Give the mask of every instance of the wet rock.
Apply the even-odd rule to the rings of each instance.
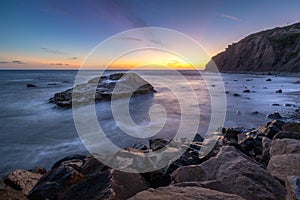
[[[273,138],[278,132],[282,131],[282,127],[285,123],[284,121],[278,120],[274,120],[269,124],[266,125],[268,126],[259,126],[258,131],[258,133],[266,135],[268,138],[273,139]]]
[[[254,111],[250,114],[252,115],[256,115],[260,114],[259,111]]]
[[[270,151],[270,155],[271,157],[267,167],[268,171],[274,176],[281,180],[281,181],[285,181],[286,177],[290,175],[295,175],[300,176],[300,140],[286,139],[277,139],[272,142]]]
[[[254,79],[246,79],[246,81],[252,81]]]
[[[241,95],[237,93],[234,93],[233,96],[238,97],[242,96]]]
[[[296,107],[296,105],[294,104],[290,104],[288,103],[283,105],[286,107]]]
[[[233,128],[229,128],[225,130],[224,137],[227,139],[232,140],[232,141],[237,143],[238,141],[238,135],[242,133],[242,132],[243,131],[239,130]]]
[[[282,130],[284,131],[299,132],[300,134],[300,123],[289,123],[285,124],[282,126]]]
[[[300,176],[288,176],[286,179],[285,183],[289,198],[292,200],[299,200],[300,198]]]
[[[243,89],[243,93],[250,93],[252,92],[248,89],[244,90]]]
[[[20,190],[21,191],[26,195],[31,191],[34,186],[35,186],[42,176],[41,174],[35,173],[29,171],[18,169],[8,174],[4,179],[4,183],[12,188],[16,190]]]
[[[124,200],[129,198],[140,192],[149,188],[149,184],[140,174],[134,173],[128,173],[111,169],[110,169],[103,172],[93,176],[89,177],[85,180],[80,183],[75,185],[71,187],[62,195],[61,200],[66,200],[73,199],[71,200],[92,199],[107,199]]]
[[[138,75],[134,73],[116,73],[106,76],[97,77],[92,79],[86,83],[74,86],[76,87],[62,92],[56,93],[53,97],[49,99],[49,102],[54,102],[57,106],[67,108],[71,108],[73,100],[77,105],[83,105],[96,102],[103,101],[108,101],[112,98],[121,98],[140,95],[147,94],[155,92],[154,87]]]
[[[272,106],[279,106],[281,105],[277,103],[273,103]]]
[[[282,90],[280,89],[275,92],[277,93],[282,93]]]
[[[272,79],[270,78],[268,78],[264,81],[272,81]]]
[[[193,141],[196,142],[203,142],[204,140],[204,139],[201,135],[197,133],[194,138]]]
[[[232,200],[243,200],[243,198],[237,195],[233,194],[229,194],[205,188],[197,187],[189,187],[191,186],[183,187],[173,186],[170,186],[166,187],[161,187],[156,189],[152,189],[152,188],[141,192],[128,200],[170,200],[183,199],[190,200],[194,199],[201,200],[225,200],[223,199]]]
[[[241,148],[245,153],[249,155],[254,156],[262,154],[262,137],[260,136],[249,136],[239,142],[239,144]]]
[[[281,131],[277,133],[273,138],[274,140],[277,139],[289,138],[292,139],[300,140],[300,133],[298,132],[285,131]]]
[[[262,157],[260,161],[262,163],[266,166],[267,166],[270,159],[270,149],[272,142],[272,140],[266,137],[263,137],[262,140]]]
[[[266,117],[266,118],[271,119],[282,119],[282,116],[279,114],[281,113],[275,112],[271,114],[268,114]]]
[[[252,200],[255,199],[284,199],[286,194],[285,188],[272,176],[264,169],[258,164],[231,146],[223,146],[219,152],[216,156],[211,158],[198,166],[200,169],[196,172],[203,173],[201,176],[197,175],[202,186],[209,189],[216,190],[227,193],[237,194],[246,199]]]
[[[158,139],[149,139],[149,145],[151,150],[155,151],[165,147],[167,144],[168,146],[169,141],[165,140],[161,138],[156,138]]]
[[[36,85],[32,84],[27,84],[28,89],[29,88],[31,88],[38,87]]]
[[[35,167],[34,168],[29,170],[29,171],[33,173],[37,173],[43,175],[48,171],[44,168],[39,166]]]

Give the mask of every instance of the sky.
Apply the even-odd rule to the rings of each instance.
[[[230,0],[211,0],[207,1],[195,0],[88,0],[84,1],[74,0],[2,0],[0,4],[0,69],[75,69],[81,66],[88,57],[89,53],[100,43],[114,35],[134,28],[149,27],[158,27],[170,29],[180,32],[190,37],[203,47],[208,56],[211,57],[222,51],[230,44],[237,41],[250,34],[258,31],[300,22],[300,0],[268,0],[254,0],[250,1]],[[175,68],[184,68],[186,62],[169,53],[159,53],[147,50],[134,56],[134,54],[119,59],[115,64],[115,68],[129,68],[133,66],[133,62],[142,65],[143,61],[151,58],[155,64],[167,64]],[[95,67],[104,67],[105,54],[94,63]],[[117,46],[107,46],[107,54],[113,54]],[[130,39],[134,43],[140,39]],[[205,61],[201,61],[200,65],[205,65]]]

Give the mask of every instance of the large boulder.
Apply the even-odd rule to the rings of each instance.
[[[141,192],[128,200],[179,200],[183,199],[188,200],[195,200],[193,199],[202,200],[225,200],[223,199],[232,200],[243,200],[244,198],[234,194],[227,194],[222,192],[199,187],[183,187],[170,186],[166,187],[162,187],[155,189],[149,189]]]
[[[211,189],[227,193],[237,194],[246,199],[252,200],[253,199],[284,199],[286,191],[282,184],[272,176],[259,164],[252,160],[232,146],[225,146],[220,149],[218,154],[207,161],[197,166],[190,166],[184,167],[173,172],[174,182],[182,180],[186,182],[193,181],[201,182],[201,186]],[[187,172],[191,173],[186,173],[184,168],[187,168]],[[192,171],[201,174],[193,174]]]
[[[286,177],[290,175],[295,175],[300,176],[300,140],[288,139],[277,139],[272,142],[272,143],[270,151],[270,155],[271,157],[267,167],[268,171],[274,176],[281,180],[281,181],[285,181]]]
[[[155,92],[153,86],[138,75],[134,73],[116,73],[105,76],[97,77],[92,79],[86,83],[81,84],[62,92],[57,93],[48,101],[55,103],[58,107],[70,108],[72,105],[73,100],[77,105],[88,104],[95,102],[112,100],[110,99],[115,98],[120,98],[145,94],[151,93]]]
[[[288,123],[282,126],[283,131],[284,131],[299,132],[300,134],[300,123]]]
[[[286,178],[286,182],[285,182],[289,197],[291,198],[289,199],[295,200],[299,200],[300,198],[300,177],[298,176],[289,176]]]
[[[71,200],[91,199],[89,200],[96,199],[123,200],[127,199],[131,197],[140,192],[149,188],[149,184],[140,174],[134,173],[128,173],[111,169],[110,169],[103,172],[93,176],[89,177],[82,182],[69,188],[63,195],[60,199],[66,200],[73,199]]]

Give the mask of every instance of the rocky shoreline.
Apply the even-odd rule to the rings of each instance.
[[[212,151],[204,157],[199,157],[199,151],[203,144],[203,138],[198,134],[190,144],[189,148],[179,159],[162,169],[145,173],[131,173],[115,170],[103,164],[97,159],[97,155],[75,155],[63,158],[55,163],[50,170],[39,167],[29,170],[16,170],[10,173],[1,180],[0,199],[30,199],[34,200],[41,199],[124,199],[140,200],[149,199],[265,199],[300,199],[300,123],[276,119],[254,130],[247,130],[241,127],[223,128],[220,132],[220,136]],[[146,152],[154,152],[164,147],[170,142],[160,138],[149,140],[149,144],[139,144],[126,148],[126,150],[139,156]]]

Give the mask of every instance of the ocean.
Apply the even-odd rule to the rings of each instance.
[[[160,105],[166,110],[167,116],[164,126],[153,138],[160,137],[171,139],[181,125],[182,118],[180,106],[183,102],[186,106],[185,116],[191,117],[190,112],[199,112],[201,117],[196,131],[205,137],[211,118],[212,104],[211,100],[212,95],[208,88],[217,88],[222,84],[225,88],[222,95],[226,97],[224,104],[226,117],[224,123],[224,127],[242,126],[248,129],[257,128],[258,125],[262,125],[271,120],[266,118],[266,115],[277,111],[283,116],[288,116],[300,106],[299,91],[299,84],[295,84],[299,77],[285,77],[265,75],[233,74],[220,74],[224,82],[219,81],[215,73],[207,73],[204,79],[198,72],[190,71],[182,72],[187,82],[180,79],[175,75],[167,71],[163,73],[159,72],[148,73],[145,77],[154,87],[157,92],[153,94],[149,94],[131,98],[129,107],[132,119],[139,125],[147,125],[151,119],[149,111],[153,105]],[[77,71],[49,70],[1,70],[0,83],[1,87],[0,98],[1,102],[0,107],[0,177],[10,171],[18,168],[28,169],[38,166],[49,168],[58,160],[66,156],[74,154],[89,154],[79,137],[74,122],[72,109],[62,109],[47,101],[55,94],[73,87]],[[95,105],[95,109],[99,123],[112,143],[122,148],[141,141],[146,142],[142,131],[140,138],[126,135],[118,126],[112,114],[110,102],[100,102]],[[190,103],[193,95],[189,96],[187,87],[191,87],[199,103]],[[175,92],[171,87],[166,87],[158,80],[172,80],[168,84],[178,86]],[[84,80],[95,77],[100,73],[95,71],[86,73]],[[38,87],[27,87],[27,84],[33,84]],[[182,126],[191,126],[188,122]],[[282,93],[275,92],[282,88]],[[111,70],[104,73],[113,73]],[[271,77],[271,81],[265,80]],[[133,127],[127,127],[129,131]],[[251,90],[247,94],[246,90]]]

